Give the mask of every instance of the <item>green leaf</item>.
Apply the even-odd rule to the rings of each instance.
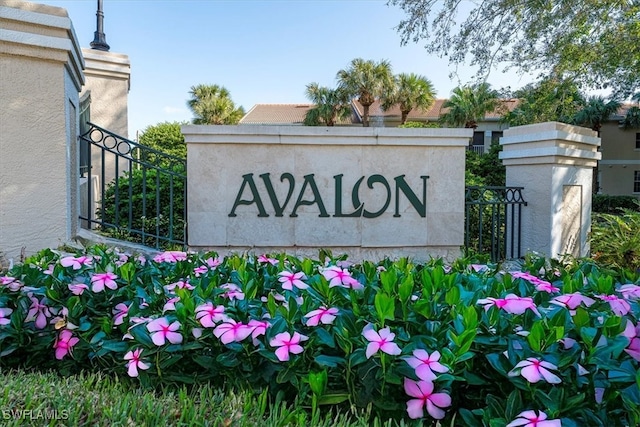
[[[395,305],[394,301],[391,297],[384,293],[379,293],[375,295],[374,303],[375,309],[378,316],[378,319],[384,327],[384,320],[393,320],[395,317]]]
[[[313,393],[318,396],[322,396],[325,393],[328,380],[328,375],[326,370],[323,370],[319,372],[310,372],[308,375],[308,379],[310,387]]]
[[[350,397],[349,393],[329,393],[331,394],[326,394],[322,396],[318,399],[318,405],[335,405],[347,401]]]
[[[527,340],[531,348],[536,352],[541,352],[541,342],[543,338],[545,333],[542,321],[536,321],[531,328],[529,335],[527,336]]]
[[[336,344],[333,335],[323,328],[319,327],[314,329],[315,334],[318,339],[320,343],[332,348],[335,348]]]
[[[405,303],[409,300],[411,296],[413,291],[414,281],[412,275],[407,275],[402,282],[398,288],[398,294],[401,301]]]
[[[445,295],[445,302],[451,306],[452,306],[456,305],[460,303],[460,290],[458,286],[454,286],[447,290],[447,291]]]
[[[380,279],[382,287],[388,294],[393,294],[395,290],[396,283],[398,279],[395,267],[384,271],[380,271]]]
[[[330,368],[334,368],[338,366],[339,364],[343,364],[345,363],[345,359],[341,357],[333,356],[321,355],[319,355],[314,358],[315,362],[321,366],[325,366]]]

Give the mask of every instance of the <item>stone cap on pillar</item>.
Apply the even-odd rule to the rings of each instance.
[[[505,166],[525,164],[553,164],[572,165],[588,167],[595,167],[602,154],[598,151],[601,141],[596,132],[586,128],[557,122],[546,122],[537,124],[514,127],[504,130],[504,136],[499,140],[504,149],[499,156]]]
[[[121,80],[126,80],[130,90],[130,82],[131,68],[129,55],[111,52],[93,49],[82,48],[82,53],[84,57],[86,67],[85,71],[85,75],[93,77],[97,77]]]

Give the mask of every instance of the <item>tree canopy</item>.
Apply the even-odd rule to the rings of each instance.
[[[237,124],[244,115],[244,109],[235,105],[231,98],[229,91],[224,86],[199,84],[191,87],[190,93],[190,98],[187,102],[187,104],[194,114],[193,124],[219,125],[228,124]]]
[[[639,89],[640,81],[640,0],[481,0],[471,3],[458,0],[389,0],[388,4],[400,7],[407,14],[397,27],[403,43],[424,41],[427,52],[449,57],[452,64],[469,64],[478,68],[478,75],[485,77],[493,67],[501,63],[507,68],[514,67],[524,73],[540,73],[540,76],[558,75],[574,80],[584,89],[609,87],[618,98],[626,98]],[[463,16],[460,23],[456,16]]]
[[[163,122],[155,125],[147,126],[139,137],[139,143],[146,146],[179,158],[186,158],[187,151],[184,136],[181,131],[181,126],[188,123],[180,122]]]
[[[309,83],[306,88],[305,93],[308,99],[315,104],[315,107],[307,111],[304,121],[304,125],[313,126],[324,124],[327,126],[334,126],[337,121],[350,117],[351,111],[350,100],[348,94],[339,88],[335,89],[319,86],[318,83]]]
[[[477,128],[478,122],[484,119],[487,114],[494,111],[501,110],[501,106],[499,98],[499,93],[495,90],[487,83],[481,83],[474,85],[468,85],[454,88],[451,97],[443,103],[442,108],[446,108],[449,110],[441,115],[441,121],[445,124],[453,126],[463,126],[466,128]]]
[[[425,77],[414,73],[401,73],[395,77],[395,85],[392,91],[383,98],[382,107],[385,111],[396,105],[399,106],[401,113],[401,124],[405,124],[409,113],[415,109],[426,111],[434,105],[436,92],[431,81]]]

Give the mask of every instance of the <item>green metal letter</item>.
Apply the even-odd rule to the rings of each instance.
[[[231,217],[236,217],[235,211],[238,205],[250,205],[254,203],[256,204],[259,212],[257,217],[267,217],[269,216],[265,210],[261,199],[253,179],[253,173],[243,175],[243,181],[234,203],[232,210],[228,216]],[[242,200],[241,198],[245,188],[248,183],[251,192],[253,196],[253,200]]]

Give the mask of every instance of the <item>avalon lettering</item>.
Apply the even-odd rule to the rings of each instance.
[[[333,176],[333,194],[335,202],[335,212],[331,216],[325,206],[321,192],[316,182],[314,174],[304,175],[302,185],[290,211],[289,217],[298,217],[297,211],[302,206],[311,206],[316,205],[319,212],[319,217],[354,217],[375,218],[380,216],[387,211],[392,200],[392,188],[389,182],[384,176],[377,174],[369,176],[366,180],[367,187],[372,191],[379,192],[385,196],[385,201],[379,206],[366,206],[361,200],[360,188],[366,177],[360,177],[351,189],[351,207],[343,207],[342,195],[343,191],[343,174]],[[254,179],[254,173],[242,175],[243,180],[236,197],[229,217],[237,217],[236,210],[239,206],[249,206],[254,205],[258,212],[257,217],[269,217],[263,198]],[[395,184],[393,188],[395,196],[394,217],[400,217],[400,198],[402,194],[421,217],[426,217],[426,181],[429,176],[420,176],[422,183],[421,199],[405,180],[405,174],[392,178]],[[269,172],[258,175],[262,182],[275,217],[283,217],[295,190],[295,177],[289,172],[280,175],[280,184],[286,183],[286,197],[281,201],[277,195]],[[245,198],[244,194],[247,190],[251,194]],[[352,210],[346,213],[342,208]]]

